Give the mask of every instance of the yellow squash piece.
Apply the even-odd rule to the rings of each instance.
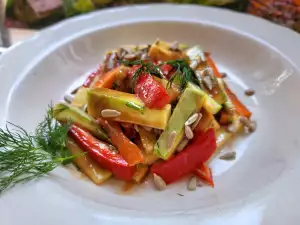
[[[101,128],[95,120],[82,110],[67,103],[60,103],[56,104],[53,110],[53,114],[54,118],[60,122],[66,123],[69,122],[76,124],[82,128],[87,130],[93,134],[95,136],[100,139],[105,141],[109,141],[108,136],[105,131]]]
[[[80,148],[72,139],[68,139],[67,144],[66,144],[68,149],[71,153],[73,155],[78,155],[82,154],[82,156],[75,158],[73,161],[85,175],[91,179],[94,183],[98,185],[102,183],[108,179],[112,176],[112,173],[109,171],[100,167],[99,164],[87,155],[84,154],[84,151],[80,149]]]
[[[174,51],[170,50],[170,45],[167,43],[159,40],[152,44],[148,54],[151,59],[155,61],[165,61],[172,60],[181,59],[186,57],[186,55],[181,52]]]
[[[83,87],[80,87],[76,93],[72,102],[71,105],[76,107],[81,108],[85,105],[87,104],[87,88]]]
[[[181,95],[180,99],[173,112],[166,128],[159,138],[155,145],[155,154],[159,157],[165,160],[169,158],[173,154],[182,138],[184,134],[184,129],[185,123],[192,114],[196,112],[200,111],[203,105],[205,97],[201,92],[195,89],[186,88],[182,95]]]
[[[136,171],[133,177],[133,180],[137,183],[141,183],[144,179],[148,173],[149,168],[148,165],[141,164],[140,163],[137,167]]]
[[[120,112],[120,116],[109,118],[111,120],[121,122],[131,123],[154,128],[161,129],[165,129],[170,116],[171,110],[171,105],[167,105],[162,109],[150,109],[144,106],[144,103],[133,94],[126,93],[104,88],[97,88],[88,90],[88,112],[92,117],[97,118],[102,117],[101,112],[105,109],[111,109]]]
[[[139,132],[140,138],[143,148],[147,154],[149,154],[153,153],[154,149],[154,146],[156,142],[156,134],[150,131],[148,131],[142,127],[139,127]]]
[[[151,165],[159,159],[159,157],[155,154],[153,153],[155,152],[147,154],[145,151],[145,150],[140,140],[136,140],[135,142],[137,145],[142,151],[144,159],[144,164],[149,165]]]
[[[204,108],[202,108],[201,111],[202,117],[195,129],[195,131],[202,131],[206,132],[209,128],[214,128],[216,130],[220,129],[220,125],[219,124],[213,115],[210,113]]]

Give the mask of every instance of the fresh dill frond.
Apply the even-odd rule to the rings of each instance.
[[[171,60],[155,65],[152,62],[140,60],[132,61],[125,61],[121,60],[120,63],[124,64],[126,66],[132,66],[137,65],[141,66],[134,72],[132,79],[134,86],[133,84],[134,88],[138,77],[144,73],[148,73],[152,75],[156,76],[160,78],[164,78],[164,76],[161,70],[160,71],[160,66],[167,64],[171,66],[173,68],[172,71],[175,71],[169,79],[169,81],[167,87],[171,86],[174,82],[179,85],[183,90],[188,82],[192,82],[198,85],[199,85],[199,82],[196,76],[194,71],[189,65],[188,61],[185,59],[179,59],[175,60]]]
[[[159,67],[160,66],[155,65],[151,62],[142,60],[130,61],[119,60],[121,61],[119,62],[126,66],[131,66],[138,65],[140,66],[135,72],[132,77],[133,85],[133,89],[136,85],[136,82],[138,78],[139,77],[143,74],[147,73],[158,77],[161,78],[163,78],[164,77]]]
[[[167,85],[167,87],[171,86],[173,82],[176,82],[182,88],[180,89],[184,89],[187,83],[190,82],[194,83],[198,85],[199,85],[199,81],[198,81],[194,71],[190,66],[187,60],[183,59],[180,59],[176,60],[171,60],[164,63],[170,65],[175,71],[172,76],[171,76]]]
[[[26,182],[47,174],[58,166],[71,160],[77,156],[70,156],[66,147],[67,133],[71,124],[64,124],[62,125],[53,119],[53,109],[51,106],[45,118],[38,126],[34,134],[31,134],[21,127],[8,122],[5,128],[0,128],[0,194],[5,190],[12,187],[17,184]]]

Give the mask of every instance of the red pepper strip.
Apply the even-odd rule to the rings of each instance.
[[[235,107],[236,111],[239,115],[244,116],[248,118],[250,118],[252,114],[246,107],[237,97],[227,86],[225,86],[225,90],[230,99],[232,103]]]
[[[167,105],[170,101],[171,99],[166,90],[161,84],[154,80],[150,74],[142,74],[137,80],[137,82],[135,88],[135,92],[139,98],[143,101],[148,108],[162,108]]]
[[[83,87],[87,87],[86,88],[90,87],[92,83],[93,83],[96,78],[97,77],[101,75],[102,73],[102,69],[100,66],[99,69],[97,71],[93,72],[88,76],[83,85]]]
[[[174,74],[175,70],[173,70],[173,67],[168,64],[164,64],[160,66],[160,69],[162,72],[168,79]]]
[[[115,153],[110,150],[108,145],[104,143],[99,141],[86,131],[82,129],[75,125],[72,125],[69,131],[69,134],[74,140],[82,149],[88,153],[88,155],[98,162],[100,165],[109,170],[114,174],[114,176],[122,180],[130,181],[135,173],[136,168],[129,165],[121,155]]]
[[[167,184],[171,183],[195,171],[199,166],[207,161],[216,150],[216,141],[214,129],[210,129],[206,132],[196,133],[196,136],[186,148],[185,150],[176,155],[172,158],[164,162],[155,164],[151,168],[151,172],[156,174],[160,176]]]
[[[150,74],[146,73],[144,73],[139,76],[136,81],[135,92],[138,97],[143,101],[146,107],[151,108],[162,108],[166,105],[170,103],[171,99],[163,85],[153,79],[153,78]],[[136,65],[132,67],[131,71],[129,71],[128,75],[131,79],[132,78],[134,74],[140,67],[139,65]]]
[[[202,164],[198,167],[199,168],[195,170],[194,173],[198,178],[208,184],[212,187],[214,187],[214,183],[211,170],[204,162],[203,164]]]
[[[107,130],[110,137],[112,139],[112,143],[117,147],[119,151],[121,156],[127,161],[129,165],[135,165],[139,163],[143,163],[144,162],[144,158],[142,153],[140,149],[133,143],[128,139],[122,131],[119,124],[115,122],[109,121],[109,122],[101,118],[98,118],[97,121],[100,124]]]

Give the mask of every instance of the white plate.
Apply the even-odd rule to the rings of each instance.
[[[125,44],[150,43],[158,37],[168,41],[176,40],[190,44],[199,44],[212,53],[220,68],[229,74],[231,86],[254,113],[254,118],[258,123],[258,130],[252,135],[243,137],[230,147],[237,151],[238,159],[234,162],[223,162],[219,160],[213,161],[216,188],[200,188],[195,192],[187,192],[185,182],[172,185],[164,192],[155,191],[150,182],[131,194],[121,194],[111,183],[98,187],[85,180],[76,178],[62,167],[56,170],[47,177],[25,185],[21,185],[5,193],[0,199],[0,225],[37,225],[70,224],[74,225],[111,224],[196,224],[212,225],[227,224],[247,225],[266,224],[276,225],[289,224],[299,224],[300,218],[297,208],[300,197],[300,157],[299,146],[300,140],[298,132],[299,124],[300,106],[297,99],[300,94],[299,58],[300,36],[292,31],[260,19],[223,10],[193,6],[152,5],[118,8],[102,11],[71,19],[43,31],[24,43],[13,47],[1,57],[0,64],[1,87],[0,97],[1,107],[0,111],[1,125],[7,120],[32,130],[43,117],[46,108],[50,101],[57,101],[87,72],[95,68],[101,62],[104,51]],[[249,87],[256,90],[255,98],[244,97],[243,90]]]

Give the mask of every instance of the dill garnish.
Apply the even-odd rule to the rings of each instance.
[[[190,66],[187,60],[181,59],[177,59],[179,60],[171,60],[164,63],[170,65],[175,71],[171,77],[170,78],[167,86],[171,86],[174,81],[180,85],[181,89],[184,89],[187,83],[190,82],[194,83],[198,85],[199,85],[199,82],[196,76],[194,71]]]
[[[58,166],[68,162],[78,156],[71,156],[68,151],[65,145],[70,124],[66,124],[62,125],[53,119],[53,109],[51,106],[44,120],[38,125],[34,134],[31,134],[21,127],[8,122],[5,128],[0,128],[0,194],[5,190],[12,187],[17,184],[26,182],[47,174]]]
[[[137,79],[137,78],[143,74],[148,73],[157,77],[162,78],[164,77],[159,67],[159,66],[154,65],[152,62],[142,60],[130,61],[126,61],[122,60],[119,62],[123,64],[126,66],[131,66],[138,65],[140,66],[135,72],[133,75],[132,79],[133,83],[133,87],[135,87]]]
[[[152,62],[140,60],[132,61],[119,61],[126,66],[132,66],[137,65],[141,66],[134,72],[132,79],[135,88],[136,81],[139,76],[145,73],[148,73],[152,75],[156,76],[160,78],[165,78],[163,73],[161,72],[160,67],[161,66],[165,64],[166,64],[170,65],[173,69],[171,70],[174,71],[174,72],[170,78],[167,87],[169,87],[174,82],[179,85],[183,90],[188,82],[192,82],[198,85],[199,85],[199,82],[196,76],[194,71],[189,65],[188,61],[184,59],[179,59],[177,60],[171,60],[155,65]]]

